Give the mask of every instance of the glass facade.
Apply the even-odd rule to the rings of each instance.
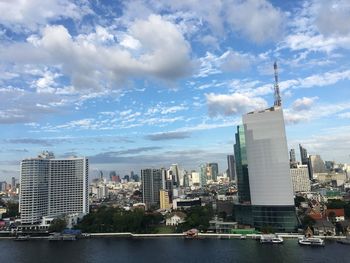
[[[297,223],[295,207],[293,206],[252,206],[252,216],[254,223],[254,227],[259,230],[263,230],[264,228],[268,228],[278,232],[295,232]]]
[[[237,126],[237,131],[235,135],[235,139],[236,143],[234,145],[234,149],[236,165],[237,181],[239,201],[241,203],[249,203],[251,202],[249,182],[248,168],[246,150],[245,139],[244,128],[241,124],[240,126]]]

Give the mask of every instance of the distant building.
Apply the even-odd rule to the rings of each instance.
[[[55,159],[53,154],[48,152],[44,152],[36,158],[24,159],[21,163],[19,208],[21,215],[21,219],[22,225],[31,225],[40,224],[44,217],[55,217],[72,214],[86,214],[89,212],[88,193],[88,160],[84,157],[75,157],[59,159]]]
[[[7,182],[5,181],[1,182],[0,183],[0,192],[6,192],[7,188]]]
[[[317,177],[317,175],[320,174],[327,173],[327,171],[325,165],[325,164],[320,156],[321,155],[310,155],[309,158],[309,168],[311,172],[311,175],[312,179],[318,178]]]
[[[308,157],[307,150],[303,147],[302,146],[300,143],[299,146],[301,159],[301,163],[304,165],[308,165]]]
[[[143,197],[143,203],[145,203],[147,209],[150,209],[152,206],[159,207],[160,203],[160,196],[159,194],[162,187],[162,169],[144,169],[142,170],[141,171],[141,178],[142,182],[141,186]]]
[[[167,190],[161,189],[160,192],[160,209],[169,210],[171,207],[170,202],[169,191]]]
[[[207,184],[207,164],[201,164],[200,167],[200,186],[203,187]]]
[[[235,159],[234,155],[229,155],[227,156],[227,160],[228,166],[227,175],[230,179],[230,181],[236,180],[235,179],[236,175],[235,164]]]
[[[16,181],[15,177],[12,177],[11,182],[11,190],[14,191],[16,190]]]
[[[219,172],[218,168],[218,164],[216,163],[209,163],[207,170],[208,168],[208,180],[217,181],[218,174]]]
[[[180,173],[179,169],[178,164],[173,164],[170,166],[169,173],[170,177],[171,175],[171,180],[172,180],[175,187],[179,187],[180,185]]]
[[[298,165],[295,167],[290,169],[291,176],[292,180],[294,194],[296,192],[307,192],[311,191],[311,186],[310,184],[308,166],[306,165]]]
[[[297,164],[296,158],[295,149],[291,149],[289,152],[290,165],[291,167]]]
[[[191,174],[192,180],[192,185],[198,185],[196,186],[200,185],[200,173],[196,172],[192,172]]]

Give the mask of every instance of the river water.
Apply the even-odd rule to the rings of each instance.
[[[246,240],[232,239],[228,240],[216,239],[189,240],[178,238],[151,238],[139,239],[117,238],[97,238],[95,239],[87,239],[75,241],[64,241],[52,242],[45,240],[36,240],[17,242],[10,240],[0,240],[0,263],[24,262],[33,263],[40,263],[95,262],[101,262],[105,263],[114,262],[127,262],[134,263],[146,262],[159,263],[196,262],[200,263],[211,262],[218,262],[222,263],[229,262],[312,262],[350,262],[350,246],[339,244],[333,241],[327,241],[326,247],[300,247],[297,243],[297,239],[285,240],[284,244],[280,245],[261,244],[254,240]]]

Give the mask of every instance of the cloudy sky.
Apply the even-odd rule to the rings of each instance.
[[[201,162],[218,162],[221,171],[226,170],[226,155],[233,152],[235,125],[239,124],[243,113],[273,104],[273,62],[277,60],[280,70],[280,82],[289,146],[295,148],[300,142],[312,153],[320,153],[324,159],[350,162],[350,51],[350,2],[346,0],[283,1],[251,0],[212,0],[204,2],[199,0],[130,1],[84,0],[0,0],[0,179],[7,179],[13,176],[19,177],[19,160],[35,156],[42,150],[53,150],[57,156],[80,155],[89,156],[93,175],[99,169],[106,171],[115,170],[122,175],[132,170],[139,172],[141,167],[168,166],[172,163],[178,163],[185,169],[196,169]]]

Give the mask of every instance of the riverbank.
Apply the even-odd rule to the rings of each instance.
[[[127,232],[123,232],[121,233],[84,233],[81,238],[114,238],[112,237],[119,238],[184,238],[186,235],[183,233],[178,233],[156,234],[138,234]],[[207,233],[198,233],[198,238],[204,239],[205,238],[230,239],[260,239],[261,234],[249,234],[245,235],[239,234],[229,234]],[[303,237],[303,235],[294,233],[275,233],[280,237],[288,239],[297,239]],[[345,236],[313,236],[324,239],[331,240],[345,239]],[[43,239],[48,239],[50,236],[30,236],[30,240]],[[10,236],[0,236],[0,240],[3,239],[14,239],[17,237],[8,235]]]

